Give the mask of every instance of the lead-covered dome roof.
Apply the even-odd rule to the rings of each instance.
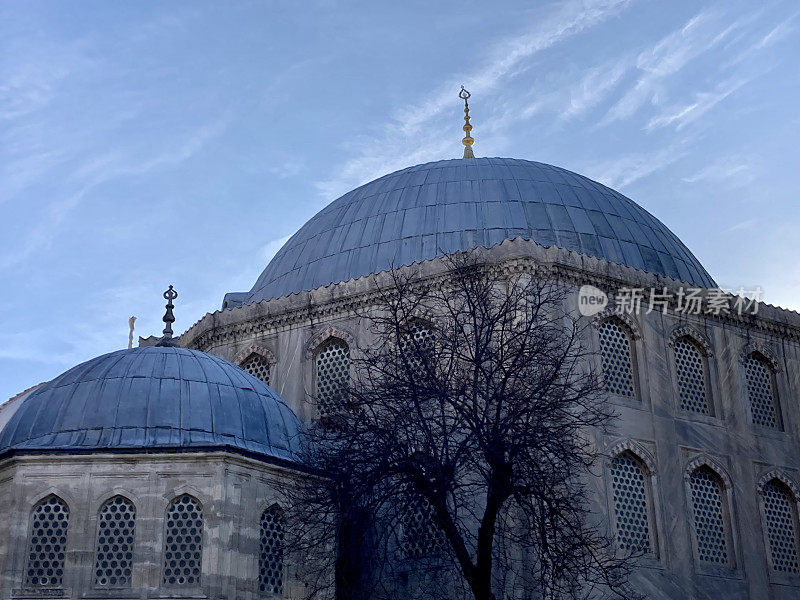
[[[228,449],[276,459],[291,460],[296,456],[300,423],[297,417],[278,395],[263,382],[221,358],[195,350],[173,347],[142,347],[109,353],[80,364],[32,391],[22,400],[0,433],[0,455],[13,451],[139,451],[209,449]]]
[[[569,170],[537,162],[504,158],[479,158],[437,161],[400,170],[354,189],[320,211],[289,239],[264,270],[249,293],[230,295],[231,304],[249,303],[287,295],[480,246],[490,247],[507,239],[523,237],[547,247],[556,246],[703,287],[715,287],[712,278],[684,244],[664,224],[634,202],[614,190]]]

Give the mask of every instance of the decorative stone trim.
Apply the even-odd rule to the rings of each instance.
[[[644,463],[648,471],[651,476],[657,474],[656,462],[650,452],[645,449],[642,445],[635,441],[628,439],[614,445],[611,449],[609,455],[612,459],[621,454],[627,451],[633,454]]]
[[[765,473],[758,481],[757,489],[759,494],[763,496],[764,490],[764,486],[773,479],[777,479],[786,485],[790,490],[796,503],[800,502],[800,490],[794,480],[785,471],[780,468],[773,468]]]
[[[684,480],[688,486],[692,475],[698,468],[707,467],[717,475],[723,483],[726,490],[729,490],[733,488],[732,480],[726,469],[718,462],[708,455],[702,454],[689,462],[684,471]]]
[[[751,356],[755,354],[763,357],[769,366],[773,373],[778,373],[781,371],[780,364],[772,350],[766,343],[760,341],[752,340],[745,345],[742,353],[741,360],[744,361]]]
[[[243,364],[246,359],[253,355],[257,355],[265,359],[269,365],[275,365],[277,361],[275,354],[270,350],[258,344],[253,344],[239,351],[235,356],[233,362],[238,365]]]
[[[672,349],[677,341],[684,338],[688,338],[694,342],[702,351],[707,358],[713,357],[713,352],[712,345],[704,334],[692,326],[686,325],[679,325],[674,328],[670,335],[668,345]]]
[[[619,313],[614,308],[608,307],[594,318],[592,325],[596,330],[604,321],[611,320],[616,320],[626,328],[634,341],[641,340],[641,331],[635,320],[628,313]]]
[[[330,326],[313,336],[307,344],[306,347],[305,358],[311,359],[319,346],[324,342],[330,338],[337,338],[345,341],[351,349],[355,347],[355,337],[349,331],[340,327]]]

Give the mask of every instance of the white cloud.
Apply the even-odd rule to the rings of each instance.
[[[724,156],[714,160],[688,177],[683,178],[683,182],[691,183],[706,182],[717,183],[721,182],[737,186],[746,185],[752,182],[756,178],[757,167],[753,163],[752,159],[747,159],[741,156]]]
[[[658,115],[652,118],[645,127],[648,131],[658,128],[673,125],[679,130],[698,119],[738,89],[747,83],[749,79],[741,78],[736,80],[724,82],[711,92],[697,92],[692,102],[688,105],[676,106],[669,106]]]
[[[666,148],[650,153],[627,154],[608,160],[587,166],[585,172],[595,179],[614,189],[621,188],[663,169],[687,155],[688,151],[676,144]]]

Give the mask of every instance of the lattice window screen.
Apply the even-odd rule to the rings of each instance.
[[[796,501],[791,492],[784,484],[777,480],[772,480],[764,486],[763,498],[769,544],[773,567],[777,571],[788,573],[794,575],[800,574],[800,565],[798,561],[797,516]]]
[[[267,360],[262,356],[253,354],[242,365],[243,369],[252,375],[263,381],[268,385],[270,384],[271,367]]]
[[[343,405],[350,376],[350,353],[348,343],[338,339],[331,339],[323,345],[316,355],[316,387],[319,416],[328,416],[335,413],[343,407]]]
[[[444,541],[443,534],[434,522],[432,508],[426,499],[419,497],[410,501],[404,511],[402,520],[403,530],[401,541],[401,547],[405,557],[418,558],[438,554],[442,550]]]
[[[262,595],[282,595],[284,582],[284,536],[285,518],[282,509],[275,504],[265,510],[261,515],[260,528],[259,586],[260,591]]]
[[[194,498],[188,495],[182,495],[172,501],[166,512],[165,542],[163,584],[167,586],[190,587],[196,587],[200,585],[202,556],[203,518],[201,504]]]
[[[651,507],[646,470],[641,461],[628,452],[616,456],[611,463],[611,470],[614,510],[616,523],[617,543],[621,549],[639,551],[649,553],[653,551],[651,524]]]
[[[745,375],[753,422],[757,425],[774,428],[780,427],[780,420],[773,389],[772,373],[765,361],[755,356],[749,356],[745,362]]]
[[[62,586],[64,570],[67,535],[69,520],[69,509],[63,501],[55,496],[51,496],[34,507],[31,517],[31,525],[25,577],[26,586],[37,588],[52,587],[56,588]]]
[[[605,387],[606,391],[621,396],[635,398],[632,358],[632,349],[630,336],[624,328],[613,320],[606,320],[598,327]]]
[[[421,369],[423,364],[423,357],[433,349],[434,341],[434,332],[429,326],[421,322],[414,322],[403,335],[400,340],[401,348],[406,354],[412,369]]]
[[[100,509],[98,517],[98,533],[94,573],[95,586],[103,588],[118,588],[129,587],[131,583],[134,541],[135,515],[135,507],[131,501],[121,496],[115,496],[104,503]]]
[[[698,555],[701,561],[722,565],[729,565],[728,538],[726,528],[724,508],[724,489],[720,478],[707,467],[702,467],[695,470],[690,477],[690,485],[697,542]]]
[[[704,414],[710,414],[706,385],[706,360],[694,343],[686,339],[680,339],[674,343],[674,353],[678,382],[678,387],[680,402],[680,407],[684,410]]]

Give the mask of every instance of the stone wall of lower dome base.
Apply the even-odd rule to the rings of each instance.
[[[257,599],[263,596],[259,591],[259,521],[262,510],[280,499],[275,482],[291,480],[294,475],[289,471],[253,460],[223,453],[189,453],[177,455],[151,455],[27,456],[9,459],[0,464],[0,598],[152,598],[181,597]],[[52,497],[61,499],[69,511],[63,579],[59,585],[44,588],[28,584],[27,570],[32,508],[41,500]],[[197,500],[202,512],[202,559],[199,585],[176,586],[165,583],[165,514],[172,500],[186,494]],[[102,504],[116,496],[122,496],[136,507],[131,581],[118,590],[98,584],[96,573],[99,515]],[[286,598],[297,597],[298,582],[295,570],[287,567]]]

